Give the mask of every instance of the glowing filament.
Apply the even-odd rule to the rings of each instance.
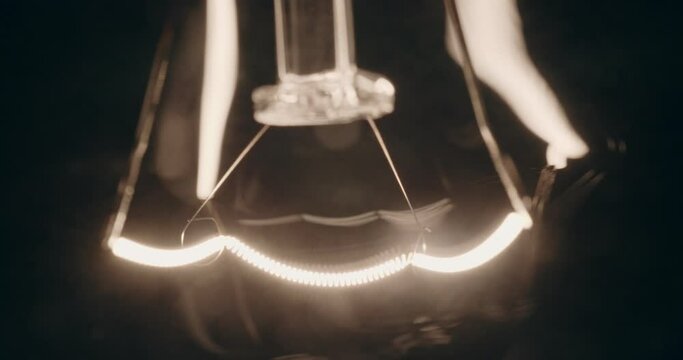
[[[532,224],[522,216],[516,213],[509,213],[498,228],[484,241],[480,245],[469,251],[463,254],[451,257],[437,257],[421,253],[414,254],[411,265],[435,272],[449,273],[460,272],[472,269],[482,265],[486,263],[501,253],[514,241],[523,230]]]
[[[316,271],[287,264],[269,257],[231,236],[218,236],[196,245],[173,250],[150,247],[122,237],[110,239],[109,245],[116,256],[139,264],[158,267],[177,267],[195,263],[227,250],[245,262],[271,275],[290,282],[311,286],[324,287],[343,287],[356,286],[376,281],[394,275],[410,265],[435,272],[449,273],[466,271],[487,263],[505,250],[525,228],[531,227],[531,220],[523,215],[511,212],[493,233],[477,247],[463,254],[451,257],[438,257],[421,253],[403,254],[374,265],[349,271],[329,272]]]
[[[119,237],[110,240],[109,244],[114,254],[119,257],[143,265],[158,267],[178,267],[195,263],[205,259],[221,251],[225,248],[225,240],[221,237],[216,237],[199,244],[179,249],[163,249],[146,246],[123,237]]]
[[[271,275],[288,281],[305,285],[323,287],[340,287],[355,286],[379,280],[394,274],[406,268],[409,264],[406,254],[400,255],[376,265],[351,271],[339,272],[322,272],[305,269],[292,266],[273,259],[253,249],[247,245],[234,238],[228,238],[227,249],[238,257],[253,266]]]

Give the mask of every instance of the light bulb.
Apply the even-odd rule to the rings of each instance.
[[[237,85],[238,31],[235,1],[207,0],[206,36],[197,149],[196,198],[203,202],[189,221],[194,220],[241,163],[248,160],[248,154],[270,127],[325,126],[367,121],[406,202],[409,210],[378,210],[339,218],[314,214],[289,215],[273,218],[238,219],[236,223],[246,226],[277,226],[297,222],[307,222],[323,226],[349,227],[365,225],[380,220],[395,225],[417,227],[423,245],[373,258],[373,264],[348,264],[335,271],[319,271],[319,264],[296,265],[269,255],[251,246],[248,238],[224,234],[190,245],[169,249],[149,246],[139,239],[122,235],[144,154],[151,135],[152,124],[167,71],[170,40],[164,38],[160,45],[141,119],[137,148],[133,154],[128,177],[123,181],[121,204],[113,220],[107,243],[114,255],[138,264],[163,268],[186,266],[226,253],[267,274],[295,284],[318,287],[347,287],[368,284],[394,275],[409,267],[440,273],[451,273],[472,270],[489,262],[506,250],[523,231],[534,225],[521,192],[488,124],[475,77],[477,73],[509,102],[524,124],[549,144],[547,155],[548,163],[557,168],[566,167],[566,159],[580,157],[588,150],[572,129],[552,93],[524,56],[521,30],[515,20],[516,12],[507,1],[503,7],[493,6],[501,1],[484,0],[475,4],[446,1],[448,23],[447,44],[454,58],[463,68],[479,129],[513,209],[481,243],[461,254],[437,253],[427,245],[429,238],[423,223],[442,216],[454,207],[448,198],[420,208],[414,208],[387,146],[374,120],[393,112],[396,88],[387,77],[358,68],[356,64],[352,12],[349,0],[274,0],[278,84],[258,87],[252,93],[255,120],[264,125],[231,164],[222,177],[218,177],[228,119]],[[506,62],[507,75],[495,70],[489,58],[496,49],[512,54]],[[526,95],[537,94],[538,106]],[[455,2],[462,11],[458,16]],[[509,37],[517,41],[509,45]]]

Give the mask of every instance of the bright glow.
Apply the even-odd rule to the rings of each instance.
[[[289,265],[271,258],[257,251],[233,237],[227,236],[218,236],[193,246],[173,250],[150,247],[122,237],[110,239],[109,244],[114,254],[119,257],[139,264],[157,267],[178,267],[198,262],[218,253],[226,249],[247,263],[271,275],[288,281],[305,285],[321,287],[344,287],[355,286],[376,281],[392,275],[406,268],[410,263],[407,255],[403,254],[372,266],[357,269],[349,271],[329,272],[314,271]]]
[[[305,269],[292,266],[273,259],[257,251],[245,244],[234,238],[228,238],[229,243],[227,246],[228,250],[246,262],[259,269],[271,275],[288,281],[305,285],[321,287],[344,287],[355,286],[379,280],[392,275],[404,269],[410,264],[408,258],[405,254],[398,256],[373,266],[350,271],[330,272],[322,272]]]
[[[546,156],[547,164],[554,167],[556,169],[564,169],[567,165],[567,158],[559,152],[551,145],[547,147]]]
[[[475,71],[479,77],[496,91],[509,105],[526,127],[554,148],[552,160],[555,166],[560,165],[568,158],[580,158],[588,152],[588,146],[573,129],[561,105],[553,91],[533,63],[527,51],[522,30],[522,23],[515,0],[456,0],[463,32]],[[451,36],[452,31],[447,31],[447,47],[451,55],[458,63],[462,63],[462,55],[458,40]]]
[[[199,244],[178,249],[165,249],[150,247],[122,237],[110,239],[109,244],[114,254],[119,257],[139,264],[156,267],[178,267],[195,263],[207,258],[222,251],[225,247],[226,241],[221,237],[216,237]]]
[[[402,254],[378,264],[349,271],[328,272],[316,271],[287,264],[271,258],[247,245],[236,238],[229,236],[214,237],[199,244],[179,249],[163,249],[146,246],[122,237],[110,238],[109,245],[116,256],[139,264],[158,267],[178,267],[199,262],[226,249],[247,263],[269,274],[287,281],[310,286],[325,287],[343,287],[356,286],[376,281],[394,275],[410,265],[431,271],[447,273],[466,271],[482,265],[496,257],[512,243],[524,229],[531,226],[531,218],[515,213],[509,213],[497,230],[478,246],[463,254],[451,257],[437,257],[418,252],[412,255]]]
[[[488,238],[475,248],[463,254],[450,257],[438,257],[429,255],[422,253],[415,253],[412,260],[412,265],[424,269],[436,272],[449,273],[460,272],[469,270],[485,264],[505,250],[518,236],[523,230],[531,225],[528,220],[522,215],[515,213],[509,213],[498,228]]]
[[[196,194],[199,199],[206,199],[210,194],[216,183],[220,164],[220,156],[225,128],[237,81],[238,39],[237,18],[235,0],[207,0],[206,23],[206,33],[204,71],[200,116],[198,168]]]

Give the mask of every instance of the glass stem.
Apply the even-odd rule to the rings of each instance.
[[[351,4],[349,0],[275,0],[275,19],[277,62],[279,79],[283,81],[292,76],[303,76],[334,71],[344,74],[354,72],[356,68],[354,56],[353,30]]]

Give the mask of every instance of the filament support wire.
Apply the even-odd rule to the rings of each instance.
[[[215,195],[218,190],[219,190],[236,168],[270,127],[269,125],[264,125],[244,148],[226,171],[207,197],[187,222],[181,233],[181,246],[184,245],[184,234],[189,226],[197,217],[204,208]]]
[[[526,205],[521,196],[523,192],[517,184],[521,183],[514,177],[515,171],[511,171],[507,168],[513,166],[512,161],[506,161],[490,129],[488,118],[481,96],[476,74],[472,64],[467,44],[464,36],[459,17],[455,0],[444,0],[446,12],[453,25],[449,29],[454,32],[453,37],[458,39],[458,43],[461,47],[462,59],[462,65],[466,86],[470,97],[475,119],[485,144],[491,157],[492,161],[510,201],[516,212],[525,216],[532,220]]]
[[[121,180],[118,188],[119,192],[118,207],[116,212],[110,221],[106,239],[118,238],[122,232],[135,191],[140,172],[142,161],[147,150],[157,111],[167,74],[172,42],[174,37],[172,22],[168,19],[162,31],[152,63],[152,67],[139,117],[139,121],[136,133],[136,143],[128,162],[128,172]]]

